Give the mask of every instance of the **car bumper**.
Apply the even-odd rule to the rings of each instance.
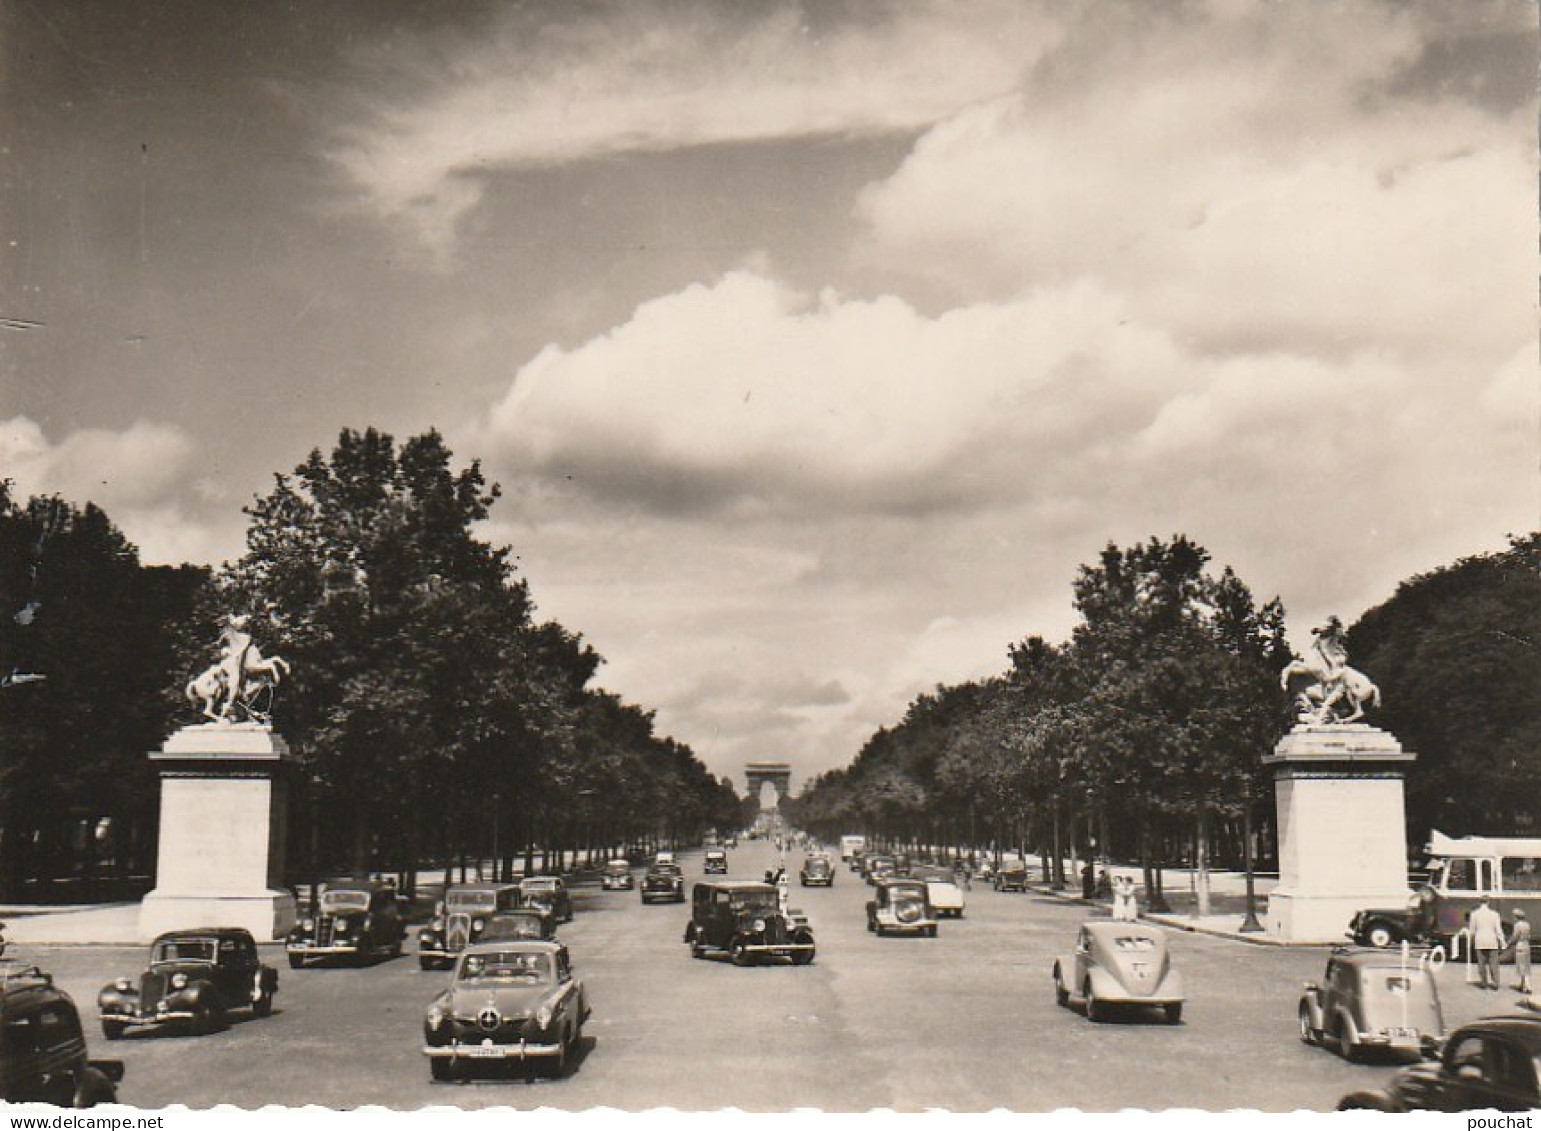
[[[881,919],[877,921],[877,926],[884,931],[890,933],[919,933],[926,932],[936,927],[937,923],[933,920],[922,921],[917,923],[908,923],[886,922]]]
[[[119,1023],[129,1027],[150,1026],[164,1023],[182,1021],[192,1021],[196,1014],[190,1009],[168,1009],[151,1013],[142,1013],[130,1010],[116,1010],[103,1008],[100,1012],[101,1021]]]
[[[536,1057],[550,1057],[560,1055],[563,1046],[559,1043],[534,1043],[522,1041],[516,1044],[497,1044],[489,1042],[476,1044],[456,1043],[441,1046],[425,1045],[422,1052],[427,1056],[434,1059],[495,1060],[522,1059]]]
[[[745,953],[753,955],[768,955],[776,957],[790,957],[796,954],[815,951],[815,943],[788,943],[786,944],[744,944],[739,948]]]
[[[360,947],[354,944],[343,944],[319,945],[300,943],[300,944],[286,944],[286,951],[291,955],[298,955],[303,957],[314,956],[356,954],[360,953]]]

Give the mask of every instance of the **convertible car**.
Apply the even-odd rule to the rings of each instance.
[[[441,1081],[454,1079],[462,1069],[472,1064],[543,1061],[553,1076],[565,1075],[571,1052],[581,1039],[582,1027],[591,1013],[582,983],[574,976],[566,948],[555,941],[508,940],[471,944],[458,958],[451,984],[430,1003],[424,1023],[424,1053],[429,1057],[432,1078]]]
[[[1181,1023],[1184,995],[1179,974],[1173,970],[1164,933],[1150,924],[1106,919],[1087,920],[1080,929],[1074,953],[1055,960],[1052,972],[1057,1002],[1064,1007],[1079,999],[1089,1021],[1108,1020],[1112,1007],[1159,1007],[1169,1025]]]

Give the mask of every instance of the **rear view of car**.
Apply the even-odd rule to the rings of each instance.
[[[1339,948],[1332,953],[1321,981],[1306,984],[1297,1010],[1301,1039],[1308,1044],[1331,1044],[1347,1060],[1358,1061],[1374,1050],[1413,1061],[1436,1050],[1444,1035],[1443,1014],[1436,981],[1416,954],[1405,957],[1394,951]]]

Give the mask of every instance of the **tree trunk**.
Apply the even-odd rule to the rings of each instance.
[[[1197,904],[1197,916],[1207,917],[1211,911],[1211,897],[1209,868],[1208,815],[1207,810],[1201,805],[1196,816],[1195,855],[1195,873]]]

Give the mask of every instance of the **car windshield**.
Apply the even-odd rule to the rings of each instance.
[[[557,882],[553,879],[531,879],[521,882],[521,890],[528,892],[543,892],[555,890]]]
[[[1157,942],[1153,937],[1145,936],[1119,936],[1112,939],[1112,945],[1115,950],[1122,952],[1148,952],[1156,950]]]
[[[664,876],[668,877],[682,874],[680,868],[675,865],[653,865],[649,871],[649,875],[656,876]]]
[[[488,940],[501,937],[514,938],[542,938],[542,927],[540,915],[503,915],[495,918],[488,923],[482,937]]]
[[[490,911],[496,907],[496,893],[488,891],[451,891],[446,898],[446,905],[450,910],[467,912],[482,911]]]
[[[607,870],[613,874],[622,874],[630,872],[629,865],[624,861],[611,861],[607,866]]]
[[[331,912],[368,909],[370,898],[367,892],[351,890],[334,890],[323,892],[320,901],[322,911]]]
[[[152,964],[192,961],[214,962],[216,955],[216,942],[212,939],[189,939],[164,940],[156,944],[152,953]]]
[[[459,981],[476,983],[497,982],[542,984],[552,981],[551,955],[534,952],[497,952],[467,955],[462,959],[459,977]]]
[[[774,891],[735,892],[732,899],[734,909],[743,912],[765,913],[776,911],[778,904],[778,897]]]

